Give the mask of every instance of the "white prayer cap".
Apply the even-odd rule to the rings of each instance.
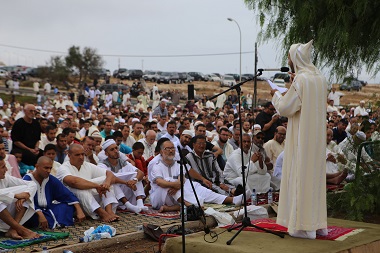
[[[359,102],[364,104],[365,102],[366,101],[362,100]]]
[[[47,115],[47,119],[53,119],[55,117],[53,115],[49,115],[48,117]]]
[[[188,136],[193,137],[193,132],[190,130],[184,130],[182,133],[182,135],[190,135]]]
[[[125,123],[125,119],[119,119],[119,123]]]
[[[7,116],[3,116],[3,120],[8,119],[10,118]]]
[[[114,144],[116,145],[116,143],[113,139],[109,139],[102,144],[102,149],[105,150],[110,146]]]
[[[367,140],[366,139],[366,136],[364,132],[360,131],[357,131],[355,135],[357,138],[363,141]]]
[[[141,121],[137,118],[133,118],[132,121],[132,123],[136,122],[140,122]]]
[[[224,112],[220,112],[219,115],[220,116],[224,116],[225,115]]]
[[[91,137],[98,138],[102,138],[102,137],[99,132],[100,131],[95,131],[91,133]]]
[[[261,130],[260,128],[260,130],[258,129],[256,130],[254,130],[253,135],[255,136],[260,133],[264,134]]]
[[[257,124],[254,124],[254,130],[261,130],[261,125]]]
[[[194,127],[195,127],[200,124],[204,124],[203,123],[202,121],[197,121],[194,123]]]

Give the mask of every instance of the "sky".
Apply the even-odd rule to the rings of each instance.
[[[196,71],[206,73],[240,73],[240,36],[238,24],[241,30],[241,46],[242,56],[241,73],[254,73],[254,47],[257,35],[260,30],[256,14],[245,5],[243,0],[94,0],[10,0],[2,2],[2,10],[0,18],[0,60],[7,65],[25,65],[34,67],[44,65],[48,62],[51,56],[64,55],[71,46],[89,47],[97,49],[98,54],[103,55],[104,67],[113,71],[119,67],[133,69],[189,72]],[[281,68],[282,64],[282,53],[276,40],[258,46],[258,68]],[[358,77],[371,83],[380,79],[370,80],[368,75],[364,73]],[[263,76],[270,77],[276,72],[263,72]],[[226,20],[231,17],[237,23]],[[211,56],[196,56],[196,55],[214,54]],[[20,48],[35,49],[28,50]]]

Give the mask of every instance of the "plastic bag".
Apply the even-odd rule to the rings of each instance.
[[[252,220],[265,218],[269,218],[267,209],[261,206],[250,205],[248,206],[247,207],[247,213],[248,217]],[[244,215],[244,210],[242,207],[242,209],[235,211],[233,214],[236,219],[239,219],[239,217]]]
[[[217,211],[214,209],[210,207],[206,209],[205,214],[210,215],[214,217],[218,223],[218,226],[221,226],[230,225],[234,223],[234,219],[233,218],[230,214],[226,213],[224,213]]]

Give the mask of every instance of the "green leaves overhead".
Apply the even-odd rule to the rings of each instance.
[[[380,54],[380,17],[379,13],[380,5],[380,1],[358,0],[318,0],[320,1],[306,0],[244,0],[249,9],[258,11],[258,22],[262,29],[259,35],[259,42],[263,42],[275,39],[280,42],[283,51],[284,59],[287,55],[287,52],[292,43],[305,43],[314,38],[315,56],[318,60],[319,66],[331,67],[334,75],[341,76],[345,75],[354,68],[359,68],[366,67],[370,73],[375,74],[380,70],[379,60]]]

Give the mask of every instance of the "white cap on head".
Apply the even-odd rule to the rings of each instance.
[[[133,118],[132,120],[133,124],[135,122],[139,122],[141,121],[137,118]]]
[[[193,132],[190,130],[184,130],[182,133],[182,135],[190,135],[188,136],[193,137]]]
[[[113,144],[117,144],[116,143],[113,139],[109,139],[105,141],[102,145],[102,149],[105,150],[110,146]]]
[[[363,100],[361,100],[360,103],[365,103],[365,101]]]
[[[253,135],[255,136],[260,133],[261,133],[265,134],[260,130],[262,129],[256,129],[258,130],[254,130]]]
[[[254,130],[261,130],[261,125],[257,124],[254,124],[254,128],[253,126]]]
[[[360,131],[357,131],[355,135],[357,138],[363,141],[367,140],[366,139],[366,136],[364,132]]]
[[[119,119],[119,123],[125,123],[125,119],[121,118],[123,119]]]

